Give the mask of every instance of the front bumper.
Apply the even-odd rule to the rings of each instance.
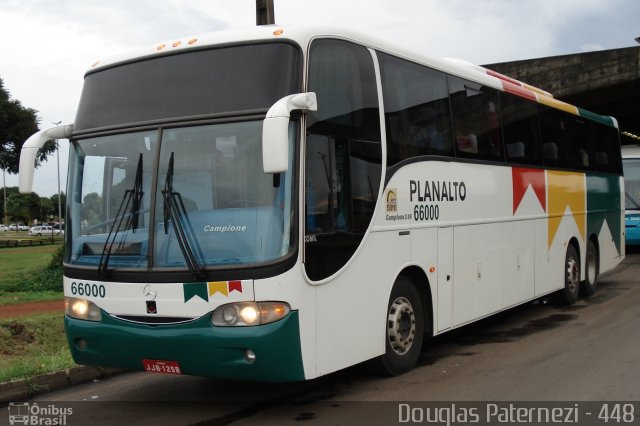
[[[254,380],[280,382],[305,380],[300,343],[298,311],[293,311],[280,321],[265,325],[249,327],[216,327],[211,324],[209,315],[184,323],[164,325],[152,325],[130,322],[113,317],[103,311],[101,321],[97,322],[81,320],[65,316],[67,339],[75,362],[84,365],[96,365],[144,371],[142,359],[177,361],[183,374],[226,378],[236,380]],[[245,358],[245,352],[248,348],[255,353],[255,362],[248,362]],[[82,340],[86,342],[85,346],[78,343]]]

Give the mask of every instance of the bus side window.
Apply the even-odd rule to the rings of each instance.
[[[549,107],[539,106],[539,118],[541,133],[542,148],[544,163],[545,167],[563,167],[567,166],[566,154],[569,144],[569,134],[566,113]]]
[[[455,132],[457,157],[497,161],[503,161],[504,158],[498,96],[498,90],[453,76],[448,75],[449,88]],[[475,146],[469,146],[469,141],[475,140]]]
[[[531,164],[541,164],[540,155],[538,121],[538,111],[535,103],[520,97],[506,93],[501,93],[500,96],[502,116],[503,130],[506,148],[507,160],[513,162]],[[552,154],[553,147],[548,146],[549,153]]]
[[[328,232],[333,229],[333,218],[332,213],[335,202],[335,193],[334,188],[335,180],[332,172],[335,155],[332,148],[334,144],[332,139],[318,135],[308,135],[307,142],[306,171],[306,234],[310,235]]]
[[[595,165],[598,171],[618,173],[619,165],[618,155],[615,153],[620,151],[617,135],[615,128],[602,124],[593,122],[592,126],[594,138],[594,151]]]
[[[321,280],[335,273],[345,265],[356,251],[373,216],[380,186],[382,157],[377,86],[371,53],[365,48],[345,41],[322,39],[313,42],[310,53],[308,90],[317,93],[318,110],[307,115],[307,140],[305,150],[305,270],[311,280]]]
[[[591,129],[591,123],[578,117],[570,117],[570,124],[571,146],[570,151],[572,154],[572,161],[571,165],[575,168],[583,170],[596,170],[593,151],[593,143]]]
[[[387,165],[391,166],[406,159],[423,155],[453,155],[449,101],[446,75],[442,72],[382,53],[378,53],[380,65],[384,97],[388,156]]]

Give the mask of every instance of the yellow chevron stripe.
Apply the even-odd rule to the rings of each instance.
[[[586,234],[586,181],[584,173],[552,171],[547,171],[548,207],[548,246],[550,249],[565,212],[568,208],[577,225],[580,234],[584,241]]]

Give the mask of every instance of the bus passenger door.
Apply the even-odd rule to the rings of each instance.
[[[452,327],[453,307],[453,227],[446,227],[444,228],[438,228],[438,265],[437,269],[438,273],[437,314],[436,318],[437,322],[435,329],[439,332],[441,332]]]

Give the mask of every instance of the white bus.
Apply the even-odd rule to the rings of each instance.
[[[65,325],[75,362],[168,373],[273,381],[309,380],[367,360],[392,376],[410,370],[418,359],[425,336],[433,336],[556,291],[569,303],[596,290],[598,273],[613,269],[623,258],[623,185],[617,122],[556,100],[548,93],[493,72],[457,61],[437,60],[349,32],[269,26],[242,32],[220,32],[163,43],[126,55],[98,62],[88,72],[74,123],[38,132],[23,147],[20,175],[22,191],[30,191],[35,151],[49,138],[69,138],[70,150],[64,263]]]

